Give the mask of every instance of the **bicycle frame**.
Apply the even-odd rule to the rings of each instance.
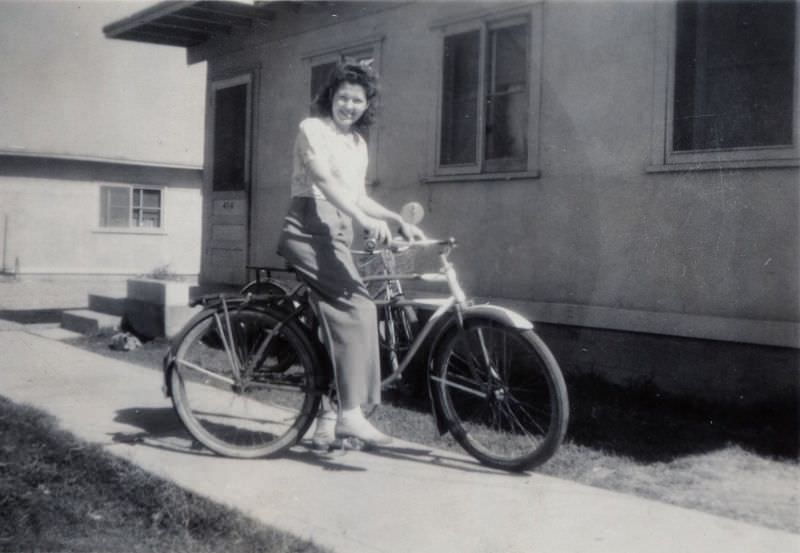
[[[374,299],[378,307],[400,308],[408,306],[416,308],[428,309],[433,305],[437,307],[421,330],[416,333],[401,361],[393,360],[392,373],[381,382],[384,387],[401,378],[426,339],[438,328],[438,332],[433,342],[434,348],[439,338],[448,327],[448,316],[452,316],[461,328],[466,318],[477,316],[494,319],[519,329],[532,329],[533,325],[517,313],[497,306],[487,305],[473,305],[469,302],[465,293],[459,282],[455,268],[448,257],[456,243],[451,239],[447,241],[425,240],[409,244],[405,247],[445,246],[439,254],[442,269],[437,273],[390,273],[363,277],[364,282],[383,281],[394,281],[398,284],[396,293],[391,292],[391,287],[386,288],[386,299]],[[419,299],[404,299],[401,281],[439,282],[447,284],[451,294],[445,298]],[[380,254],[382,251],[372,252],[355,251],[359,254]],[[390,334],[390,346],[394,352],[394,337]],[[484,345],[484,355],[489,356]],[[391,314],[391,309],[386,312]]]
[[[390,375],[382,380],[382,387],[386,387],[401,378],[427,339],[436,331],[432,344],[436,345],[438,339],[449,327],[451,322],[463,326],[465,318],[482,317],[492,319],[522,329],[532,329],[533,325],[519,314],[504,308],[487,304],[472,305],[460,285],[454,265],[447,259],[455,244],[452,239],[447,241],[435,240],[424,240],[403,247],[423,247],[440,246],[444,248],[439,254],[441,272],[415,273],[389,273],[362,277],[365,282],[381,281],[397,283],[397,291],[392,292],[387,286],[386,298],[373,300],[378,308],[389,308],[389,314],[395,308],[409,307],[428,310],[435,306],[434,311],[420,330],[416,332],[401,360],[393,359]],[[232,303],[237,308],[253,301],[277,306],[285,315],[278,326],[271,330],[266,340],[261,343],[253,358],[260,359],[282,327],[293,319],[300,319],[303,314],[310,310],[317,316],[312,303],[302,296],[307,292],[307,286],[301,282],[283,295],[266,295],[250,294],[244,298],[238,297],[227,298],[223,295],[212,295],[195,300],[194,304],[203,303],[216,310],[215,317],[224,347],[233,358],[233,345],[227,342],[234,340],[229,333],[229,307]],[[417,281],[447,284],[451,294],[445,297],[421,299],[406,299],[402,290],[402,281]],[[384,250],[366,251],[353,250],[353,254],[368,255],[380,255]],[[391,336],[389,345],[393,352],[396,342]],[[244,369],[236,363],[236,373]],[[224,316],[224,324],[220,319],[219,314]],[[287,270],[274,268],[278,271],[287,272]]]

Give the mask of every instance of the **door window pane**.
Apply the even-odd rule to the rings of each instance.
[[[677,21],[673,135],[673,150],[684,151],[787,145],[792,144],[795,50],[795,2],[709,2],[681,1],[677,7]]]
[[[247,174],[248,120],[248,84],[242,84],[219,89],[215,93],[213,172],[213,191],[236,191],[245,189]]]

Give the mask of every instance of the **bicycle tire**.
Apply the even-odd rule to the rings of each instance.
[[[307,431],[318,410],[324,377],[317,352],[302,327],[291,321],[283,326],[269,343],[263,355],[256,359],[257,349],[281,320],[281,315],[250,306],[229,311],[230,329],[225,324],[223,310],[218,310],[198,319],[185,333],[175,349],[175,362],[170,375],[173,405],[184,426],[197,441],[218,454],[231,457],[252,458],[276,455],[299,441]],[[291,368],[283,365],[287,356],[295,360]],[[237,385],[236,370],[242,375]]]
[[[253,280],[244,285],[239,292],[242,296],[246,296],[247,294],[262,295],[284,295],[288,293],[289,289],[285,284],[275,279],[271,278],[267,280]]]
[[[532,331],[515,328],[489,318],[467,318],[462,329],[456,325],[447,331],[435,347],[431,389],[449,432],[462,447],[483,464],[508,471],[525,471],[540,465],[552,457],[562,442],[567,429],[569,409],[566,387],[557,361],[539,336]],[[485,363],[484,349],[489,352],[490,366]]]

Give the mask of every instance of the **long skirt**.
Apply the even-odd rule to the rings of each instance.
[[[296,271],[299,276],[310,288],[312,301],[320,318],[323,340],[332,361],[340,405],[347,410],[365,404],[380,403],[380,360],[376,309],[355,266],[350,250],[353,238],[351,219],[326,200],[308,197],[294,197],[284,223],[277,251]]]

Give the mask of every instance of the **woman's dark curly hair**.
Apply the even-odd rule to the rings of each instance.
[[[312,103],[312,112],[318,116],[332,116],[332,100],[336,92],[343,83],[361,85],[364,89],[368,105],[366,110],[353,126],[358,131],[363,131],[374,122],[375,117],[377,96],[379,91],[378,84],[378,76],[369,63],[350,60],[344,60],[336,65],[330,74],[324,86],[317,94]]]

